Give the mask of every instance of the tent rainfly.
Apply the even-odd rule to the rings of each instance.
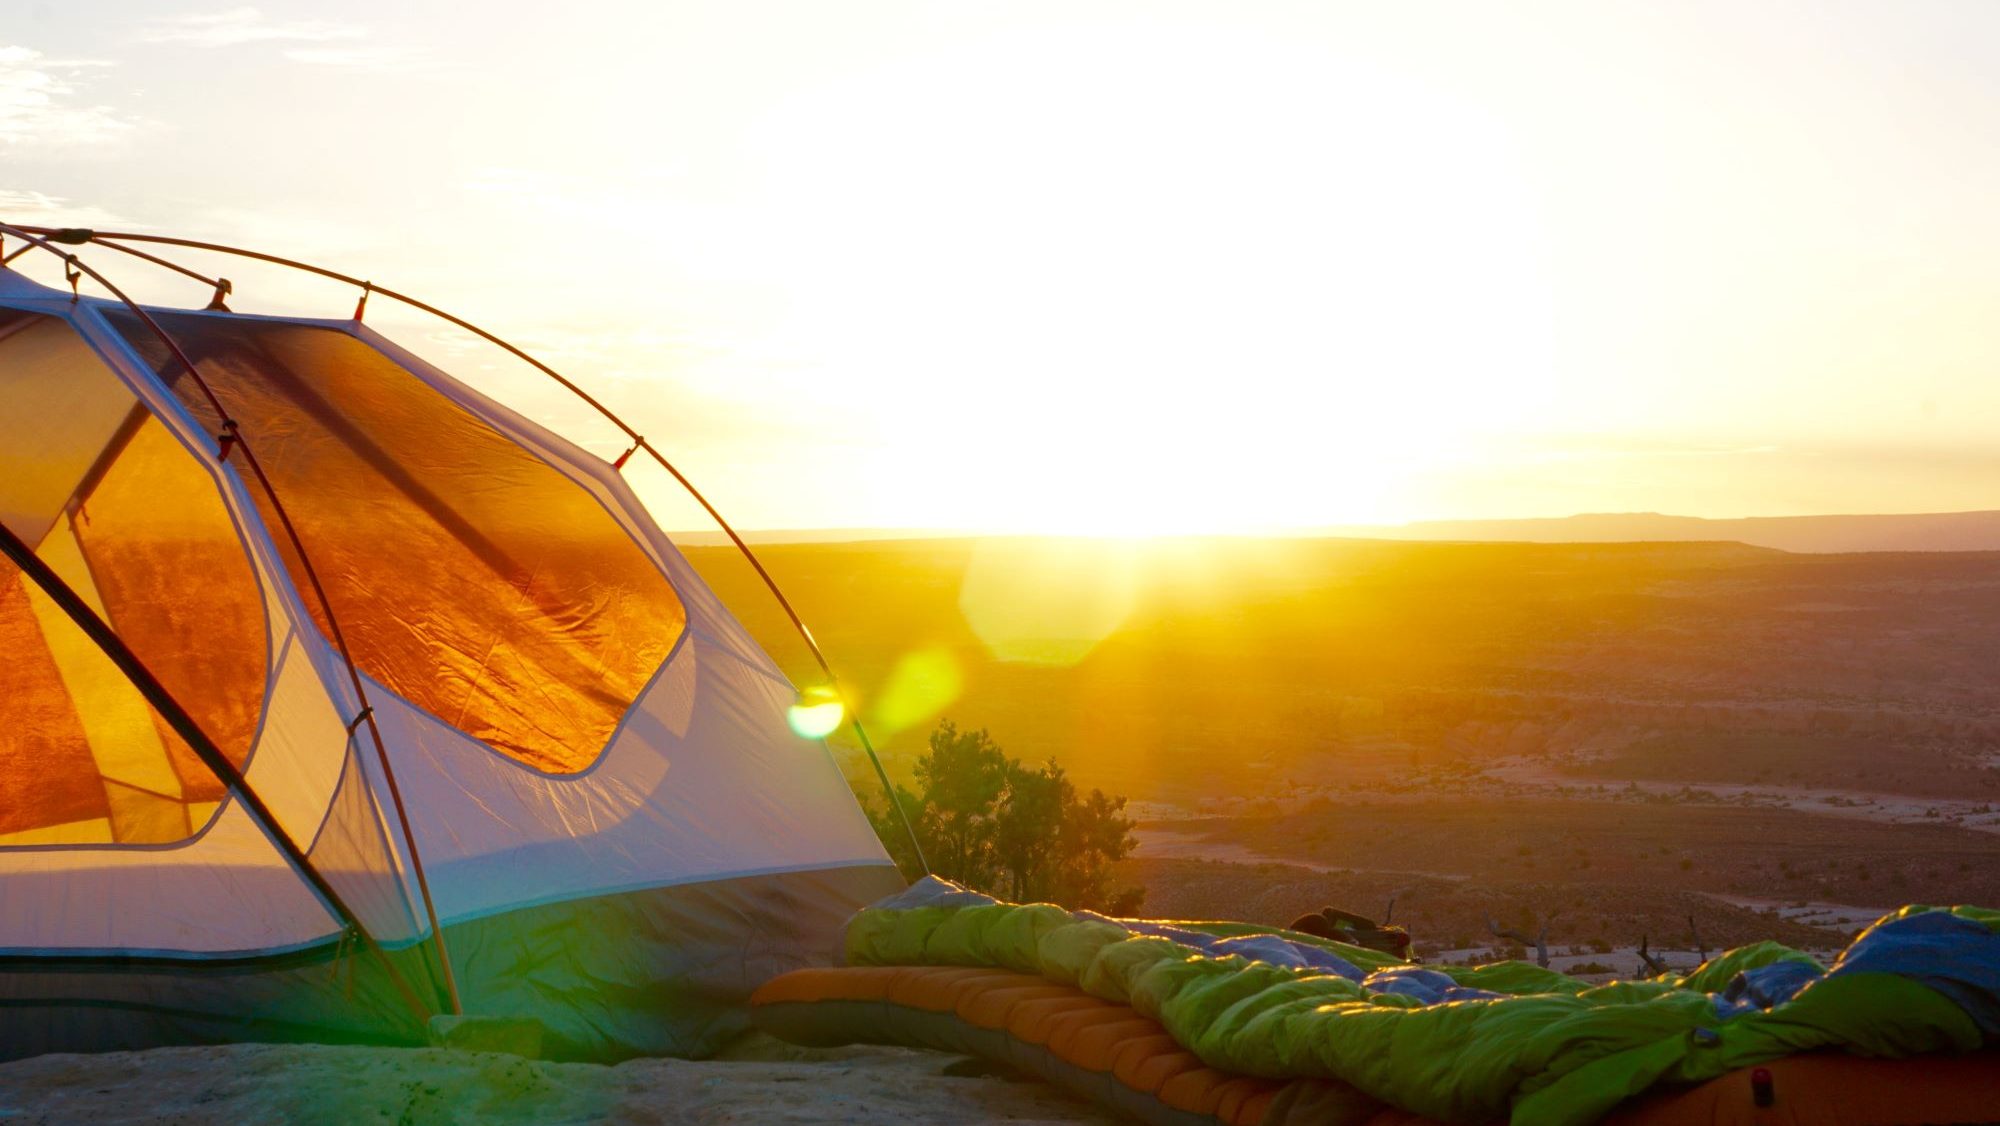
[[[218,297],[202,312],[140,307],[62,244],[119,250],[200,277],[125,243],[174,239],[0,226],[12,255],[44,249],[114,294],[109,300],[41,286],[0,260],[0,863],[0,1057],[241,1040],[424,1043],[433,1017],[452,1013],[539,1021],[547,1055],[583,1059],[705,1054],[747,1025],[743,1001],[766,978],[827,960],[851,911],[903,885],[823,743],[796,735],[786,721],[798,694],[650,519],[621,470],[454,379],[351,318],[319,320],[232,314]]]

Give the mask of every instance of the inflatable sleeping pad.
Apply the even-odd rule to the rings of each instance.
[[[1147,1123],[1512,1123],[1516,1126],[1737,1122],[1779,1124],[1998,1123],[2000,1114],[2000,913],[1974,908],[1905,908],[1872,926],[1829,966],[1771,942],[1731,950],[1687,974],[1597,985],[1517,961],[1474,967],[1418,967],[1373,950],[1245,924],[1123,921],[1046,905],[1010,905],[929,879],[860,913],[848,924],[845,968],[795,972],[770,981],[753,998],[753,1019],[771,1034],[803,1044],[893,1043],[967,1053],[1015,1065]]]
[[[1320,1078],[1278,1079],[1236,1075],[1208,1067],[1151,1020],[1131,1009],[1028,974],[956,967],[852,967],[793,971],[769,982],[752,997],[754,1021],[765,1032],[796,1044],[826,1047],[858,1043],[907,1046],[975,1056],[1017,1068],[1070,1092],[1154,1126],[1433,1126],[1440,1121],[1393,1109],[1340,1081]],[[1654,1092],[1619,1108],[1600,1121],[1605,1126],[1903,1126],[2000,1122],[2000,1052],[1964,1056],[1877,1060],[1815,1052],[1736,1070],[1691,1089]]]

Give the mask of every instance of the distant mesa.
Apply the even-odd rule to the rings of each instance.
[[[1649,513],[1594,513],[1547,518],[1421,521],[1398,525],[1342,525],[1300,530],[1295,536],[1421,541],[1529,542],[1534,543],[1733,542],[1797,553],[2000,551],[2000,510],[1941,513],[1834,515],[1717,519]],[[826,528],[749,531],[743,537],[753,544],[820,543],[979,538],[966,530],[916,529]],[[676,532],[676,541],[689,546],[725,545],[729,540],[720,532]]]
[[[1434,541],[1593,542],[1729,541],[1799,553],[2000,551],[2000,510],[1946,513],[1760,517],[1717,519],[1649,513],[1583,514],[1558,518],[1416,522],[1398,526],[1361,526],[1326,530],[1331,534],[1390,539]]]

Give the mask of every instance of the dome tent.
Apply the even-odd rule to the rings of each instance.
[[[206,311],[144,310],[68,254],[70,280],[97,279],[116,299],[81,298],[0,268],[0,761],[0,1057],[241,1039],[423,1043],[429,1018],[446,1013],[538,1020],[548,1054],[577,1058],[706,1053],[747,1024],[740,1003],[766,977],[828,959],[848,914],[902,884],[824,744],[795,735],[785,719],[798,694],[655,526],[620,471],[396,346],[361,321],[240,315],[214,301]],[[101,234],[0,227],[32,248],[62,253],[43,236],[138,253]]]

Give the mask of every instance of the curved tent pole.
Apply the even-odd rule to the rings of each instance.
[[[323,585],[298,532],[275,489],[239,427],[199,371],[192,359],[149,313],[104,276],[72,254],[58,250],[40,235],[44,229],[15,227],[0,222],[0,232],[11,233],[60,258],[70,268],[99,282],[147,326],[191,377],[222,421],[218,461],[226,461],[233,449],[240,448],[299,559],[327,621],[328,630],[346,667],[361,710],[356,722],[367,722],[406,844],[437,952],[450,1009],[454,1016],[463,1012],[455,976],[411,827],[379,729],[355,663]],[[90,233],[65,229],[52,234],[56,240],[77,245],[90,241]]]
[[[300,845],[286,832],[243,775],[106,622],[10,528],[0,522],[0,552],[15,563],[118,668],[146,700],[241,803],[255,823],[347,931],[356,934],[381,963],[401,995],[420,1022],[427,1022],[431,1014],[364,924],[314,866]]]
[[[232,285],[227,278],[212,278],[192,269],[171,261],[134,248],[108,242],[95,243],[134,257],[213,287],[215,295],[207,309],[213,311],[229,311],[222,301],[232,290]],[[11,259],[0,258],[0,265]]]
[[[214,287],[226,284],[226,279],[211,278],[193,269],[137,249],[107,242],[95,243]],[[0,230],[14,230],[32,232],[46,236],[52,236],[58,233],[81,236],[84,232],[28,226],[11,229],[0,223]],[[0,265],[6,264],[34,249],[43,248],[31,242],[10,254],[0,254]],[[93,240],[79,238],[75,239],[79,244]],[[51,251],[58,254],[63,252]]]
[[[47,235],[59,233],[143,257],[204,281],[212,280],[110,240],[138,241],[234,255],[299,270],[365,289],[363,293],[378,293],[432,315],[486,340],[545,374],[589,405],[631,439],[633,446],[613,464],[620,469],[633,452],[643,450],[669,473],[708,514],[747,560],[788,617],[848,715],[852,729],[874,769],[890,805],[899,818],[920,868],[928,875],[931,871],[912,824],[855,709],[851,706],[833,668],[806,624],[753,550],[726,519],[675,465],[608,407],[554,369],[505,340],[465,320],[405,294],[324,267],[238,247],[158,235],[86,231],[40,227],[17,228]]]

